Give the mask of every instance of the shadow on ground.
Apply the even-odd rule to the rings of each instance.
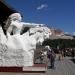
[[[75,59],[69,59],[74,63],[75,63]]]

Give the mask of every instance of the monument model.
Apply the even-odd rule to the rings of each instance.
[[[42,24],[28,23],[22,22],[22,18],[20,13],[13,12],[15,13],[10,14],[6,20],[4,22],[5,25],[2,27],[2,22],[0,25],[0,66],[3,67],[13,67],[13,66],[17,67],[32,66],[34,65],[34,52],[36,49],[36,44],[42,44],[42,43],[45,39],[49,38],[49,37],[51,34],[50,29]],[[23,30],[28,27],[29,28],[25,31]]]

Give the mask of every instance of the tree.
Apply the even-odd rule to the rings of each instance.
[[[58,45],[60,48],[71,48],[75,47],[75,39],[56,39],[50,40],[52,39],[46,39],[43,43],[44,47],[46,45],[48,45],[54,48],[57,48]]]

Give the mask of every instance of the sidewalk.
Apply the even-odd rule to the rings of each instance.
[[[52,69],[48,69],[46,74],[44,75],[75,75],[75,64],[71,61],[69,57],[65,57],[63,61],[60,61],[56,60],[55,65],[56,68],[54,70]]]

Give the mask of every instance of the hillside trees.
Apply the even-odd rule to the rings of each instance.
[[[74,48],[75,46],[75,39],[56,39],[50,40],[52,39],[46,39],[43,43],[44,46],[47,45],[51,46],[53,48],[57,48],[59,45],[59,48]]]

